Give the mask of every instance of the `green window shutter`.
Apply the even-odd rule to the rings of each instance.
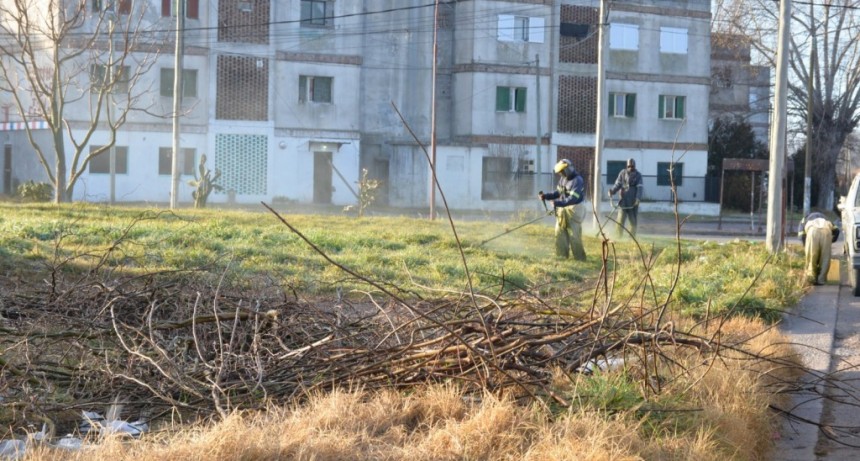
[[[636,94],[627,94],[626,97],[626,106],[627,104],[625,116],[633,118],[635,114],[635,106]]]
[[[171,97],[173,94],[173,69],[162,68],[160,77],[160,96]]]
[[[518,88],[515,93],[515,112],[525,112],[526,100],[526,88]]]
[[[606,178],[606,185],[614,185],[615,182],[619,174],[622,170],[626,169],[626,161],[607,161]]]
[[[665,98],[664,94],[659,96],[658,105],[658,118],[662,120],[665,116]]]
[[[496,111],[510,111],[510,91],[508,87],[497,87],[496,96]]]
[[[609,116],[614,116],[615,114],[615,100],[616,94],[614,93],[610,93],[609,96]]]
[[[675,114],[676,118],[681,119],[685,119],[685,97],[677,97],[676,100]]]
[[[671,165],[667,162],[658,162],[657,167],[657,186],[671,186],[671,181],[669,175],[669,167]]]
[[[182,80],[183,88],[183,96],[188,97],[197,97],[197,70],[183,70],[183,82]]]
[[[307,98],[307,76],[300,76],[299,81],[299,102],[306,102]]]
[[[657,167],[657,186],[671,186],[674,181],[674,186],[681,186],[683,183],[683,163],[658,162]],[[669,170],[671,166],[672,172],[671,177]]]

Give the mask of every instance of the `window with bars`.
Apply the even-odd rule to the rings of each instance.
[[[332,97],[333,77],[311,76],[303,76],[299,76],[299,103],[311,102],[320,103],[332,103]]]
[[[333,25],[333,19],[331,15],[332,6],[329,1],[323,0],[301,0],[301,25],[304,27],[325,27]]]
[[[131,71],[129,66],[117,66],[115,72],[111,76],[107,65],[97,64],[93,64],[90,69],[91,73],[91,92],[99,92],[103,90],[109,90],[115,93],[120,93],[127,92],[129,88],[130,75]]]
[[[482,179],[481,200],[500,200],[512,198],[511,188],[513,175],[513,163],[511,158],[507,157],[484,157],[482,160]]]
[[[131,6],[132,0],[92,0],[92,11],[97,13],[104,11],[108,11],[123,15],[128,15],[131,11]]]
[[[635,117],[635,110],[636,94],[628,93],[610,93],[609,98],[609,117],[630,118]]]
[[[195,174],[196,160],[196,150],[193,148],[182,148],[179,152],[179,170],[181,175],[193,176]],[[159,175],[172,175],[172,165],[173,151],[172,147],[159,147],[158,172]]]
[[[661,95],[660,94],[658,104],[658,115],[660,119],[683,120],[685,117],[685,96]]]
[[[162,0],[161,12],[162,17],[175,17],[177,9],[179,6],[178,0]],[[199,0],[185,0],[185,17],[192,19],[199,19]]]
[[[109,149],[89,160],[89,173],[94,174],[110,174],[111,151]],[[114,146],[115,170],[115,174],[128,174],[128,146]],[[91,153],[103,147],[94,145],[89,147]]]
[[[182,97],[197,97],[197,77],[198,71],[195,69],[182,69]],[[173,96],[175,77],[175,68],[162,68],[160,76],[160,92],[161,96],[169,97]]]
[[[657,185],[660,186],[681,186],[683,183],[683,163],[661,162],[657,162]]]
[[[498,86],[496,92],[496,112],[525,112],[526,108],[526,99],[527,89],[523,87],[506,87]]]

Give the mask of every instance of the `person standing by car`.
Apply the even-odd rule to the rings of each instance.
[[[642,197],[643,186],[642,175],[636,168],[636,164],[634,158],[629,158],[626,164],[626,168],[620,172],[613,187],[609,191],[610,199],[616,192],[620,192],[620,197],[618,205],[618,217],[616,227],[616,235],[619,240],[622,236],[625,222],[629,222],[628,232],[635,238],[638,224],[638,209],[640,201]]]
[[[815,285],[823,285],[826,281],[830,264],[832,243],[838,239],[839,233],[839,228],[835,226],[820,212],[812,212],[801,221],[798,236],[804,244],[805,260],[805,276],[808,283]]]
[[[555,166],[553,171],[559,175],[557,191],[549,193],[540,192],[539,197],[542,201],[553,200],[554,210],[557,219],[555,231],[556,243],[556,256],[568,259],[571,251],[575,260],[587,260],[582,241],[582,222],[585,214],[584,207],[577,207],[585,199],[584,184],[584,179],[575,169],[570,161],[562,158]]]

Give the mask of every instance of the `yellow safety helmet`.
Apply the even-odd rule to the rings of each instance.
[[[566,159],[562,159],[555,165],[554,170],[555,173],[560,173],[564,171],[567,167],[571,165],[570,161]]]

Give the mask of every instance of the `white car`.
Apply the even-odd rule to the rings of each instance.
[[[837,206],[841,213],[841,219],[842,233],[844,236],[844,253],[846,256],[846,261],[849,266],[849,278],[853,291],[854,296],[860,296],[860,172],[852,180],[847,196],[840,197],[839,202]]]

